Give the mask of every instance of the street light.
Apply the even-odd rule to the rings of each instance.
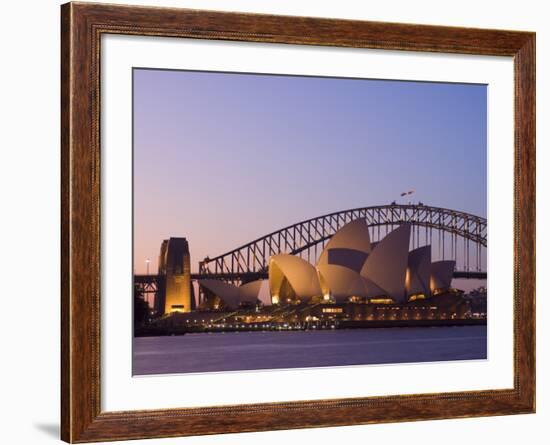
[[[145,260],[146,264],[147,275],[149,275],[149,269],[150,259],[148,258]]]

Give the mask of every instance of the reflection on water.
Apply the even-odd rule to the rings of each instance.
[[[402,328],[291,332],[245,332],[196,334],[168,337],[143,337],[134,339],[133,375],[200,372],[313,367],[348,365],[397,363],[478,359],[487,359],[486,326],[464,326],[465,327]]]

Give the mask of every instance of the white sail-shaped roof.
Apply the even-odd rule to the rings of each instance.
[[[347,267],[359,272],[367,256],[371,251],[370,237],[367,224],[363,218],[359,218],[345,225],[334,234],[328,242],[320,256],[317,264],[318,266],[330,264]]]
[[[204,287],[209,290],[221,299],[226,306],[231,309],[235,309],[239,306],[240,302],[240,292],[239,287],[223,281],[214,279],[201,279],[203,280],[198,280],[200,285]]]
[[[261,287],[263,283],[263,280],[257,280],[241,285],[239,288],[239,297],[241,302],[250,303],[255,303],[258,299],[259,294]]]
[[[269,289],[269,281],[264,279],[265,280],[260,280],[261,284],[258,294],[258,299],[264,306],[268,306],[272,304],[272,301]]]
[[[424,294],[427,298],[430,294],[431,254],[431,246],[427,245],[410,251],[408,255],[408,262],[405,286],[406,290],[408,296],[418,294]]]
[[[342,302],[347,301],[349,297],[353,296],[362,297],[367,297],[367,289],[365,281],[360,274],[346,267],[335,265],[319,265],[318,269],[320,277],[320,282],[323,295],[330,295],[334,298],[336,302]]]
[[[372,281],[367,278],[363,277],[367,290],[367,297],[370,298],[386,298],[389,296],[388,292],[380,287]]]
[[[322,294],[316,269],[310,264],[299,257],[286,254],[279,254],[270,258],[269,267],[269,279],[271,296],[277,300],[282,290],[288,283],[298,299],[307,299],[315,296],[319,296]]]
[[[410,224],[407,223],[402,225],[390,233],[379,242],[376,247],[369,255],[361,271],[361,275],[369,280],[374,285],[384,291],[385,295],[397,302],[403,302],[406,300],[405,295],[405,281],[408,258],[408,254],[410,235]]]
[[[450,289],[452,280],[455,266],[455,261],[451,260],[447,260],[445,261],[438,261],[431,264],[431,272],[430,283],[431,291],[442,289]]]
[[[228,308],[233,309],[237,308],[242,303],[256,303],[259,297],[259,293],[264,280],[257,280],[244,284],[239,287],[223,281],[214,279],[201,279],[203,280],[198,280],[199,284],[213,293],[221,299]]]

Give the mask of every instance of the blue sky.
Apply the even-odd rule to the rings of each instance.
[[[284,226],[315,216],[349,208],[390,203],[406,190],[415,189],[414,200],[430,205],[461,210],[485,217],[487,204],[486,147],[486,86],[441,83],[195,72],[135,69],[134,74],[134,206],[135,268],[138,273],[145,271],[145,258],[152,258],[151,271],[156,270],[160,241],[171,236],[185,236],[189,239],[193,271],[204,256],[215,256]]]

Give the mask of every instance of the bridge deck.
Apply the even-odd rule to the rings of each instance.
[[[216,279],[229,281],[240,280],[247,282],[259,279],[267,279],[268,275],[267,272],[248,272],[244,273],[215,273],[205,274],[197,273],[191,274],[191,279]],[[483,271],[455,271],[453,274],[453,278],[475,279],[487,279],[487,272]],[[152,283],[157,281],[159,277],[158,275],[145,275],[142,274],[138,275],[134,275],[134,283]]]

